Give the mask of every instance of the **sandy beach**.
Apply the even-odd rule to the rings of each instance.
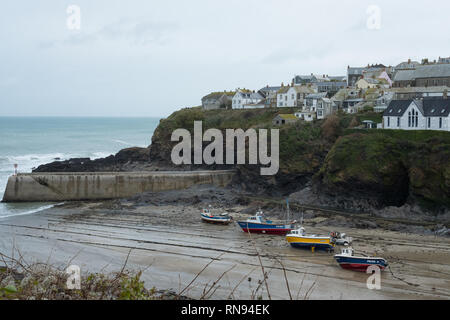
[[[255,299],[259,297],[277,299],[450,299],[450,238],[425,235],[408,234],[378,229],[362,229],[327,226],[313,227],[319,218],[310,219],[304,223],[308,233],[324,234],[333,231],[345,232],[354,238],[353,248],[357,251],[386,258],[391,268],[382,272],[381,290],[369,290],[366,285],[368,274],[344,270],[334,261],[332,253],[316,252],[291,248],[282,236],[258,235],[247,235],[235,224],[224,226],[202,223],[199,214],[203,204],[143,204],[136,206],[132,202],[119,204],[113,202],[70,203],[30,215],[5,218],[0,220],[0,251],[6,254],[21,254],[27,262],[48,262],[61,268],[71,264],[80,266],[82,272],[107,272],[121,270],[129,253],[126,269],[143,271],[142,278],[149,288],[169,289],[193,298],[226,299]],[[224,208],[236,219],[247,217],[248,206],[235,205]],[[268,276],[267,281],[268,293],[263,279],[259,256]]]

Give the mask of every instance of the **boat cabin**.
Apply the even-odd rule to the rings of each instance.
[[[202,213],[209,216],[213,216],[211,214],[211,210],[209,209],[203,209]]]
[[[302,226],[301,228],[294,230],[291,231],[292,236],[293,235],[304,236],[305,234],[305,230]]]
[[[349,256],[353,256],[353,249],[349,247],[350,248],[344,248],[341,250],[341,254],[344,255]]]
[[[262,215],[257,214],[256,216],[249,217],[247,220],[247,222],[259,223],[263,223],[263,219]]]

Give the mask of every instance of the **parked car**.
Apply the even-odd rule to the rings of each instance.
[[[346,233],[334,232],[332,232],[331,235],[335,244],[338,245],[348,246],[348,245],[352,244],[353,240],[353,238],[346,235]]]

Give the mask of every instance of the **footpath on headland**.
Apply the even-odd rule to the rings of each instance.
[[[196,184],[210,184],[220,187],[227,185],[235,174],[235,170],[217,170],[213,171],[160,171],[138,172],[96,172],[40,173],[18,174],[9,178],[2,202],[62,201],[101,200],[123,198],[150,191],[155,192],[160,191],[184,189]]]

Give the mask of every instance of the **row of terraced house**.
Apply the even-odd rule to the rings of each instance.
[[[437,130],[450,131],[450,102],[448,95],[450,84],[450,58],[440,58],[436,61],[431,61],[424,59],[420,62],[410,60],[400,63],[394,67],[381,64],[369,65],[365,67],[347,67],[347,76],[331,76],[323,74],[295,75],[289,84],[282,83],[278,86],[267,85],[259,90],[239,89],[231,91],[213,92],[202,98],[202,105],[205,110],[218,109],[238,109],[279,108],[281,117],[274,119],[273,124],[278,125],[289,123],[295,120],[311,121],[323,119],[341,110],[349,114],[372,110],[382,114],[382,123],[368,125],[372,127],[391,129],[420,130]],[[283,108],[294,108],[295,112],[286,117],[286,113]]]

